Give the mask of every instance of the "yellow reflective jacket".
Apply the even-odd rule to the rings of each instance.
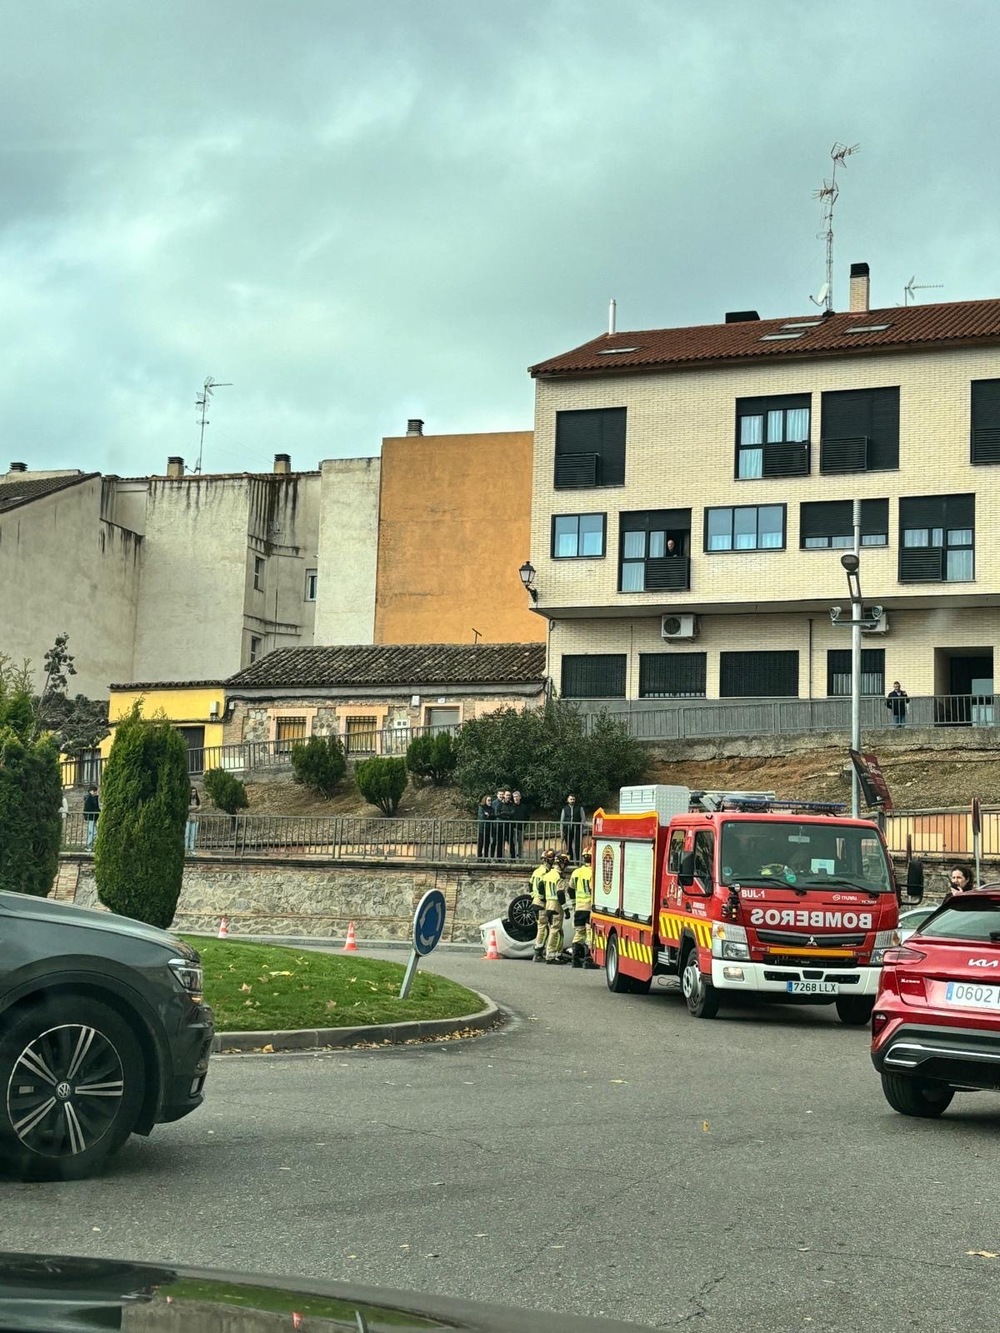
[[[576,911],[591,910],[593,900],[592,887],[592,867],[588,865],[581,865],[572,872],[570,879],[570,895],[573,899]]]

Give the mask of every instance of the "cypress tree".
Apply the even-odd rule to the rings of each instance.
[[[190,788],[186,748],[183,738],[164,718],[143,719],[140,700],[118,725],[102,778],[101,810],[95,846],[94,864],[99,900],[111,910],[166,930],[172,923],[182,884],[184,861],[184,837]]]
[[[42,897],[49,893],[57,871],[62,829],[60,813],[61,785],[58,747],[50,735],[35,736],[30,696],[23,689],[6,689],[7,683],[0,678],[0,889]]]

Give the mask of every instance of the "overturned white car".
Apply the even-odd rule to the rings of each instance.
[[[528,894],[521,894],[512,899],[505,916],[485,923],[480,927],[484,950],[488,948],[490,932],[495,931],[498,951],[503,958],[532,960],[537,927],[536,911]],[[568,950],[571,946],[574,929],[572,920],[573,912],[569,911],[563,924],[563,939],[564,949]]]

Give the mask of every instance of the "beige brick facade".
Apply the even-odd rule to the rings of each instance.
[[[968,650],[991,656],[1000,636],[1000,559],[996,539],[1000,514],[1000,475],[997,468],[970,463],[970,381],[1000,379],[1000,347],[922,352],[860,353],[727,366],[537,380],[531,553],[539,596],[537,610],[552,619],[549,670],[559,689],[563,654],[627,653],[626,698],[638,698],[638,655],[643,652],[706,652],[706,698],[718,697],[720,652],[785,648],[799,651],[799,697],[827,695],[827,649],[850,648],[850,632],[830,624],[829,608],[837,603],[850,613],[840,549],[800,549],[800,503],[888,499],[888,546],[863,548],[860,571],[865,602],[885,606],[889,632],[864,636],[863,647],[884,649],[886,684],[900,678],[911,694],[951,693],[948,653]],[[899,498],[975,494],[975,578],[964,582],[899,582]],[[899,468],[825,476],[820,469],[821,396],[825,390],[899,388]],[[736,402],[739,398],[811,394],[811,459],[809,476],[735,480]],[[619,593],[619,517],[625,512],[690,508],[690,590]],[[566,409],[627,408],[625,486],[555,490],[553,485],[557,413]],[[705,510],[711,506],[786,505],[785,549],[706,552]],[[552,559],[551,537],[553,515],[604,513],[607,517],[605,557]],[[696,613],[699,637],[693,642],[663,642],[659,617],[667,613]]]

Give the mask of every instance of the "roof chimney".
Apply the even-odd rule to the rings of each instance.
[[[756,310],[745,310],[743,311],[734,311],[726,312],[725,317],[725,324],[757,321],[761,318]]]
[[[275,474],[289,474],[291,471],[291,462],[289,454],[275,454],[273,470]]]
[[[23,473],[27,471],[27,467],[24,462],[16,461],[12,461],[9,467],[9,471],[13,473]]]
[[[870,307],[869,303],[870,291],[869,264],[865,263],[853,263],[850,269],[849,311],[853,313],[867,312]]]
[[[406,436],[422,436],[424,422],[420,419],[408,419]]]
[[[173,478],[182,479],[184,475],[184,461],[182,456],[169,456],[167,462],[167,469],[166,474],[168,478]]]

